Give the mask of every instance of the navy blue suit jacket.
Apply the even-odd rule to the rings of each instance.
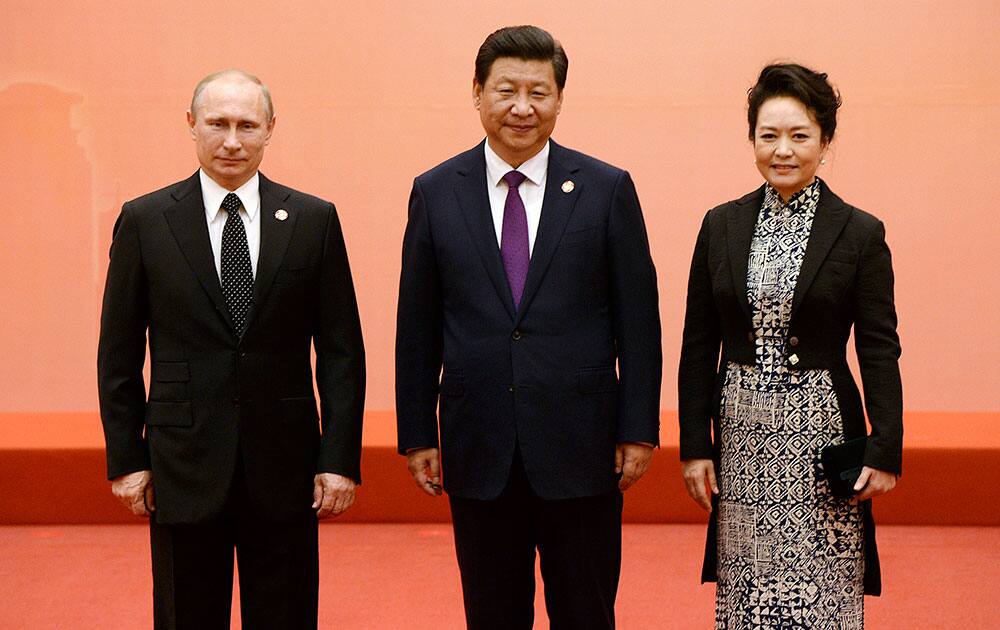
[[[591,496],[615,489],[614,454],[616,442],[658,442],[661,351],[656,278],[638,198],[629,173],[552,142],[541,216],[521,303],[516,310],[502,263],[489,204],[483,143],[416,178],[410,198],[408,223],[404,238],[396,342],[396,389],[399,450],[437,446],[441,442],[444,488],[455,497],[493,499],[504,489],[517,445],[532,489],[545,500]]]

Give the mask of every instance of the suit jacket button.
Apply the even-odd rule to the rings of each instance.
[[[793,354],[789,356],[789,363],[794,366],[798,363],[799,363],[799,359],[797,355],[798,354]]]
[[[520,339],[522,335],[520,331],[518,330],[514,330],[512,334],[512,338],[515,340],[519,340]]]
[[[796,336],[792,336],[789,340],[789,344],[794,347],[798,345],[799,344],[799,340]]]
[[[510,385],[508,389],[509,392],[513,393],[515,390],[516,389],[514,385]]]

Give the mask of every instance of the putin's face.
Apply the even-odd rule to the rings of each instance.
[[[187,115],[191,135],[195,142],[198,158],[202,169],[216,182],[230,191],[237,189],[256,173],[273,130],[275,119],[267,116],[264,98],[260,86],[239,76],[223,76],[205,86]]]
[[[548,60],[527,60],[510,57],[500,57],[493,62],[484,85],[473,79],[473,97],[491,148],[511,166],[516,167],[539,152],[552,133],[561,108],[562,93],[557,86],[552,62]]]

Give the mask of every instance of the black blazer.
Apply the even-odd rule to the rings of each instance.
[[[365,379],[364,351],[356,302],[342,231],[333,205],[260,177],[261,248],[254,285],[254,299],[243,336],[238,337],[231,323],[212,255],[198,173],[191,178],[126,203],[116,223],[102,311],[98,364],[99,397],[106,441],[109,478],[151,468],[160,523],[193,523],[213,517],[222,509],[240,458],[250,494],[263,518],[293,519],[311,511],[313,476],[319,471],[334,472],[359,480],[361,435]],[[322,412],[317,416],[309,345],[316,347],[316,381]],[[148,401],[142,376],[147,334],[151,364]],[[285,221],[275,217],[278,208],[287,212]]]
[[[893,272],[883,224],[877,218],[842,201],[821,181],[821,193],[794,295],[788,341],[790,370],[825,369],[830,371],[847,439],[868,435],[860,394],[846,362],[846,345],[853,325],[864,392],[864,405],[871,427],[864,458],[865,465],[897,474],[901,472],[902,446],[902,391],[898,363],[900,351],[893,295]],[[697,240],[690,273],[679,375],[680,454],[682,459],[711,458],[718,462],[720,429],[718,415],[721,391],[728,361],[753,365],[755,360],[751,310],[747,296],[747,267],[751,242],[764,195],[764,185],[752,193],[707,212]],[[866,504],[866,593],[875,594],[880,590],[880,576],[871,511]],[[711,517],[703,580],[715,581],[715,510]]]
[[[439,445],[437,411],[440,393],[440,437],[446,490],[455,497],[494,499],[504,488],[517,444],[533,491],[546,500],[595,495],[615,489],[614,454],[617,442],[636,441],[657,444],[661,369],[660,329],[656,279],[638,199],[628,173],[552,142],[541,217],[520,308],[515,309],[500,255],[488,197],[483,143],[415,178],[403,248],[396,344],[396,390],[399,450]]]

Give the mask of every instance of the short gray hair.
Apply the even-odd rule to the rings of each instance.
[[[195,115],[197,101],[207,85],[219,79],[231,76],[239,77],[259,86],[264,99],[264,107],[268,122],[274,117],[274,111],[270,92],[267,86],[256,76],[240,69],[226,69],[209,74],[199,81],[195,88],[192,98],[190,108],[192,115]]]

